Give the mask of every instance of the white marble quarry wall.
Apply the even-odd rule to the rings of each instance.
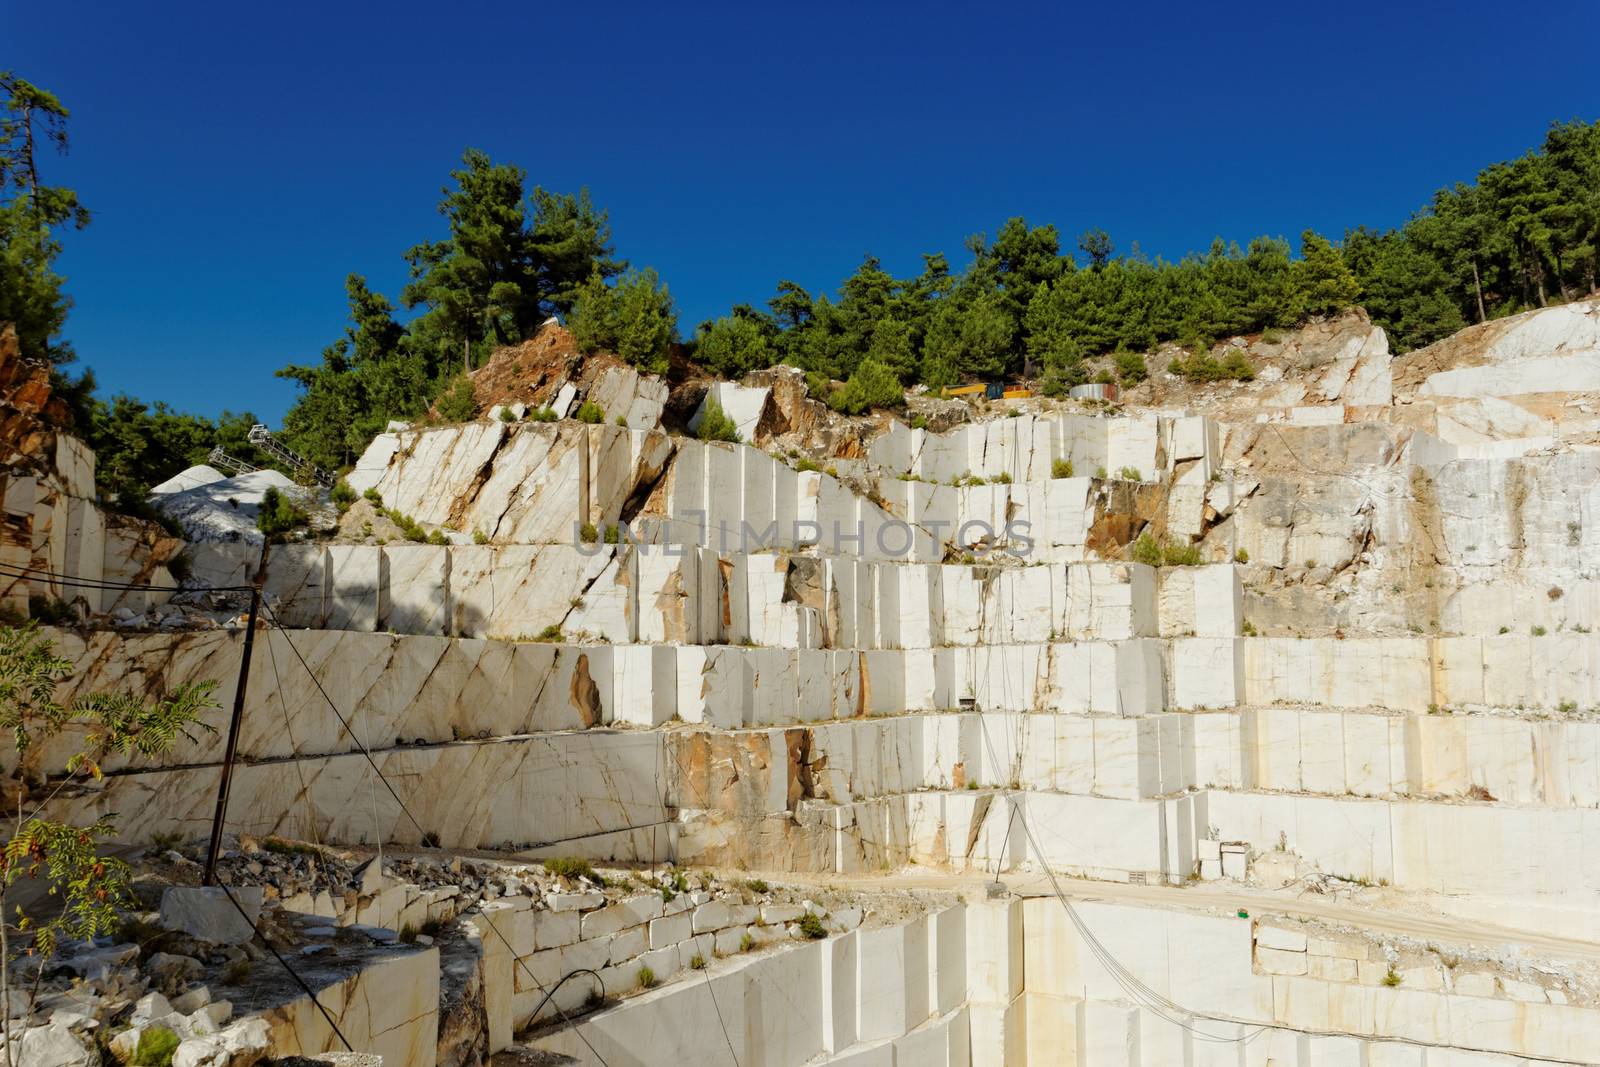
[[[288,627],[528,639],[553,627],[566,634],[616,642],[733,643],[792,648],[924,648],[1078,640],[1122,640],[1155,635],[1159,627],[1232,635],[1239,627],[1237,578],[1231,565],[1203,568],[1181,581],[1169,576],[1158,610],[1154,570],[1135,563],[1052,563],[1026,567],[862,561],[841,557],[796,557],[775,553],[717,555],[713,550],[675,545],[403,545],[379,546],[276,545],[269,556],[266,589],[277,618]],[[258,564],[259,551],[243,545],[201,545],[190,549],[193,574],[212,586],[246,584]]]
[[[232,779],[228,829],[260,836],[277,833],[294,839],[373,844],[378,841],[414,844],[433,834],[443,847],[528,849],[560,854],[658,862],[672,857],[676,832],[664,798],[666,769],[658,735],[593,730],[574,734],[549,734],[480,743],[463,743],[373,750],[373,758],[412,815],[408,816],[359,753],[304,758],[294,762],[240,763]],[[179,832],[189,838],[203,837],[214,813],[218,767],[204,765],[108,776],[91,795],[59,799],[51,805],[52,816],[88,821],[116,812],[118,841],[145,844],[154,834]]]
[[[1292,851],[1331,873],[1448,895],[1471,894],[1503,899],[1584,901],[1589,908],[1600,891],[1600,870],[1580,844],[1600,828],[1600,813],[1593,809],[1526,808],[1484,804],[1453,804],[1215,791],[1207,793],[1207,816],[1222,840],[1241,840],[1260,850],[1276,848],[1283,839]]]
[[[1257,708],[1193,718],[1197,786],[1363,796],[1398,795],[1464,797],[1482,792],[1503,804],[1588,808],[1600,807],[1600,722],[1589,720],[1566,721],[1494,715],[1429,714],[1391,715],[1306,708]]]
[[[480,532],[494,542],[529,544],[573,543],[576,528],[584,522],[615,523],[626,501],[657,479],[673,454],[673,439],[655,429],[569,423],[507,424],[495,421],[378,435],[346,480],[358,493],[376,489],[386,504],[428,525],[451,529],[463,534]]]
[[[971,1064],[967,969],[974,952],[992,956],[985,941],[974,942],[966,927],[972,906],[955,906],[890,926],[859,930],[763,956],[734,955],[713,962],[709,970],[637,996],[536,1039],[535,1047],[573,1057],[576,1063],[636,1064],[727,1060],[778,1067],[814,1063],[895,1064],[961,1067]]]
[[[969,475],[990,479],[1004,475],[1018,482],[1042,482],[1053,477],[1053,464],[1059,460],[1069,461],[1078,476],[1090,476],[1103,469],[1113,476],[1127,467],[1140,472],[1141,480],[1152,480],[1173,469],[1175,463],[1198,460],[1207,467],[1202,480],[1209,477],[1211,459],[1218,455],[1217,432],[1209,420],[1196,416],[1168,418],[1150,414],[1109,418],[1061,413],[1043,416],[1027,414],[962,425],[938,435],[895,422],[868,446],[868,462],[890,474],[910,473],[927,481],[948,483]]]
[[[1362,980],[1273,970],[1279,962],[1308,952],[1257,946],[1308,940],[1290,928],[1272,930],[1244,918],[1093,902],[1074,903],[1081,930],[1054,896],[969,902],[884,926],[868,927],[770,955],[718,959],[703,976],[689,976],[535,1038],[534,1047],[572,1057],[578,1064],[632,1064],[727,1059],[785,1067],[814,1063],[858,1067],[997,1067],[1017,1063],[1131,1067],[1273,1063],[1298,1067],[1446,1063],[1487,1067],[1586,1062],[1600,1029],[1600,1015],[1593,1007],[1555,1003],[1461,989],[1388,987],[1379,967]],[[1095,945],[1123,968],[1113,974]],[[1130,979],[1151,991],[1134,1000]],[[1155,1011],[1154,996],[1180,1006]]]

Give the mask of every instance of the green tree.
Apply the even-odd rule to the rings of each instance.
[[[580,348],[586,352],[610,350],[635,366],[652,373],[665,374],[668,368],[668,351],[676,335],[676,316],[670,294],[653,269],[626,272],[614,285],[608,285],[598,273],[592,276],[579,294],[569,320],[569,325]]]
[[[733,309],[732,314],[702,325],[696,337],[695,358],[723,378],[738,379],[751,371],[771,366],[777,361],[778,351],[774,344],[777,329],[770,321],[745,304]]]
[[[23,355],[61,365],[75,358],[71,346],[59,338],[71,304],[62,278],[53,267],[62,249],[57,233],[61,227],[84,228],[90,216],[72,189],[45,184],[41,174],[39,157],[47,146],[64,155],[69,145],[66,123],[71,113],[54,94],[8,72],[0,72],[0,92],[5,98],[4,112],[0,112],[0,239],[0,320],[14,323]]]
[[[1084,232],[1078,239],[1078,249],[1089,257],[1091,270],[1103,270],[1110,261],[1114,251],[1114,245],[1109,235],[1102,229],[1096,228]]]
[[[1359,284],[1338,250],[1324,238],[1309,229],[1303,232],[1301,258],[1293,264],[1292,270],[1296,307],[1301,315],[1328,315],[1353,305],[1359,293]]]

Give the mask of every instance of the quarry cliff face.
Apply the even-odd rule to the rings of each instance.
[[[325,988],[390,992],[365,1034],[409,1063],[468,1063],[508,1049],[588,1063],[727,1058],[764,1063],[1068,1064],[1226,1062],[1583,1063],[1600,1044],[1600,874],[1582,844],[1600,830],[1600,378],[1600,301],[1495,321],[1404,357],[1357,311],[1275,337],[1231,340],[1256,367],[1256,380],[1196,388],[1161,369],[1116,405],[1042,399],[972,403],[926,424],[834,415],[786,368],[686,391],[624,367],[549,357],[526,393],[496,391],[484,419],[379,434],[346,479],[436,543],[406,540],[402,522],[274,545],[264,580],[271,617],[255,648],[281,671],[246,695],[227,825],[236,834],[308,841],[343,866],[337,893],[287,861],[256,860],[289,938],[318,954],[429,922],[439,950],[367,956]],[[190,679],[239,677],[240,631],[162,632],[153,615],[109,617],[102,599],[83,629],[51,633],[76,670],[60,695],[158,691]],[[114,757],[105,779],[50,803],[72,821],[116,811],[125,846],[204,836],[225,739],[205,734],[159,758]],[[49,487],[53,507],[92,508],[92,461],[58,436],[15,452],[44,459],[7,480]],[[271,1055],[334,1048],[305,1001],[250,1004]],[[246,582],[258,556],[252,546],[208,542],[186,548],[188,592]],[[713,395],[745,439],[706,442],[684,432]],[[110,542],[48,568],[134,574]],[[67,552],[60,520],[26,530],[29,562]],[[569,418],[585,400],[624,417],[592,425]],[[586,1006],[591,987],[563,977],[602,975],[609,1001]],[[171,879],[186,860],[151,850]],[[378,841],[389,851],[355,875]]]

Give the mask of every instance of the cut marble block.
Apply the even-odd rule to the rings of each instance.
[[[274,612],[283,625],[296,628],[322,628],[327,615],[328,557],[326,549],[319,545],[281,545],[272,547],[268,559],[268,570],[263,592],[270,598],[275,598]]]
[[[592,675],[597,686],[604,722],[651,728],[669,723],[677,714],[677,650],[669,646],[615,645],[591,648],[589,652]]]
[[[724,554],[740,551],[740,524],[745,514],[745,462],[748,450],[742,446],[715,442],[705,444],[705,484],[704,507],[708,515],[707,545]]]
[[[708,544],[709,517],[707,499],[707,475],[710,449],[702,442],[686,439],[678,442],[678,450],[668,469],[667,507],[676,535],[686,545],[704,546]]]
[[[829,939],[821,945],[821,987],[823,991],[821,1006],[822,1047],[828,1052],[839,1052],[858,1041],[857,982],[859,931],[851,931],[839,937]]]
[[[451,554],[449,547],[425,545],[390,545],[382,548],[388,593],[379,601],[383,610],[378,627],[403,634],[426,634],[441,635],[447,632],[451,613],[449,585]]]
[[[787,1064],[807,1063],[824,1050],[823,1034],[818,1023],[823,1011],[822,961],[823,949],[818,943],[788,947],[782,954],[754,959],[746,969],[745,1024],[752,1046],[760,1050],[755,1058],[743,1062]]]
[[[631,642],[637,640],[639,579],[637,569],[639,550],[632,546],[615,546],[598,571],[583,561],[582,552],[566,546],[548,546],[534,567],[536,576],[545,570],[544,564],[556,563],[551,585],[558,596],[563,578],[572,582],[573,592],[569,593],[569,610],[562,623],[563,631],[574,634],[586,634],[616,643]],[[576,558],[567,558],[568,551]]]
[[[381,786],[371,781],[372,769],[358,752],[303,760],[304,779],[275,763],[239,765],[233,782],[230,820],[240,831],[260,836],[279,834],[297,839],[369,844],[376,840],[416,843],[427,832],[438,834],[442,847],[455,849],[552,847],[558,854],[668,859],[674,841],[660,787],[662,744],[658,733],[593,731],[513,738],[491,743],[398,748],[372,753],[383,773],[406,798],[406,806],[422,825],[420,831]],[[108,777],[90,809],[119,812],[119,841],[144,842],[160,831],[190,834],[209,821],[216,791],[215,768],[186,768]]]
[[[984,586],[987,598],[983,611],[984,621],[980,640],[986,644],[1047,642],[1056,635],[1053,599],[1060,567],[1045,566],[999,569]]]
[[[970,1002],[1007,1005],[1023,992],[1025,950],[1023,901],[1017,897],[994,901],[986,900],[969,902],[965,908],[967,984],[967,995]]]
[[[1241,632],[1243,620],[1242,586],[1237,567],[1230,563],[1194,568],[1194,635],[1201,637],[1236,637]]]
[[[1114,476],[1130,467],[1138,471],[1142,480],[1149,480],[1157,475],[1157,439],[1158,419],[1153,416],[1137,416],[1129,418],[1115,418],[1106,420],[1106,470]]]
[[[344,479],[347,484],[358,493],[363,493],[378,486],[400,446],[400,437],[398,433],[386,432],[375,436],[356,462],[354,469],[347,473]]]
[[[1170,707],[1182,709],[1216,707],[1230,707],[1240,703],[1245,691],[1245,667],[1239,644],[1242,639],[1226,638],[1188,638],[1173,640],[1170,644],[1169,678],[1171,690]]]
[[[997,574],[999,568],[951,564],[933,568],[933,579],[937,584],[936,596],[938,605],[939,639],[934,644],[964,646],[976,644],[983,631],[988,600],[987,588]]]
[[[797,651],[791,648],[742,648],[729,650],[738,654],[739,676],[737,696],[744,704],[742,719],[745,725],[772,725],[789,724],[796,721],[799,688],[795,672]]]
[[[857,983],[859,1002],[857,1011],[859,1039],[863,1041],[898,1037],[925,1020],[929,1014],[929,970],[927,925],[917,922],[893,927],[859,930],[858,970]]]
[[[552,625],[575,632],[588,629],[593,635],[615,641],[630,641],[628,627],[633,614],[627,606],[635,578],[631,573],[631,549],[608,545],[558,545],[453,546],[450,575],[453,633],[463,636],[534,637]]]
[[[934,644],[936,605],[933,583],[934,568],[922,564],[902,563],[884,563],[877,566],[878,592],[877,598],[880,642],[882,647],[900,649],[927,648]]]
[[[1075,471],[1076,477],[1055,479],[1029,487],[1026,507],[1020,517],[1031,523],[1029,533],[1037,542],[1036,555],[1044,555],[1043,549],[1055,549],[1043,558],[1080,558],[1084,555],[1088,532],[1094,516],[1087,497],[1093,481],[1085,475],[1093,472]]]
[[[1151,567],[1135,563],[1056,565],[1050,572],[1056,591],[1053,595],[1056,633],[1060,638],[1114,640],[1155,635],[1158,631],[1155,574]]]
[[[677,713],[684,722],[730,729],[744,726],[744,701],[740,688],[744,679],[744,667],[739,649],[727,646],[678,646],[673,649],[677,663]]]
[[[740,449],[743,462],[743,508],[733,525],[738,532],[738,538],[734,543],[735,550],[742,553],[752,553],[789,544],[792,531],[780,530],[776,523],[775,481],[779,463],[766,453],[756,450]]]
[[[97,495],[95,480],[95,454],[88,444],[66,433],[55,433],[55,472],[66,495],[88,501],[94,500]]]
[[[927,915],[930,968],[929,980],[929,1008],[935,1015],[942,1015],[955,1010],[966,1001],[968,993],[968,956],[966,907],[953,905]]]
[[[1073,646],[1052,646],[1052,651],[1088,648],[1090,657],[1087,689],[1090,695],[1089,705],[1081,710],[1107,711],[1122,716],[1150,715],[1160,713],[1166,706],[1161,642],[1151,639],[1135,639],[1120,642]],[[1076,710],[1076,705],[1063,704],[1062,710]]]
[[[740,553],[732,556],[726,591],[730,629],[726,637],[730,643],[772,646],[788,643],[792,648],[795,635],[784,633],[784,599],[789,566],[787,558],[781,555],[751,555]]]
[[[104,580],[107,537],[105,516],[91,500],[68,496],[58,496],[55,503],[56,516],[53,529],[58,532],[51,540],[51,567],[57,572],[93,582]],[[58,591],[62,600],[84,602],[92,613],[102,611],[104,602],[115,597],[112,591],[86,587],[62,585]],[[66,435],[58,435],[58,443],[71,442],[87,449]],[[92,486],[93,454],[89,453],[88,469]],[[59,546],[60,555],[57,559],[54,552]]]
[[[654,545],[638,548],[636,557],[638,610],[637,639],[642,642],[691,644],[701,642],[702,624],[700,550],[677,545]]]
[[[389,585],[384,549],[376,546],[361,546],[332,545],[328,547],[329,590],[326,627],[335,630],[373,631],[378,628],[379,620],[387,615],[385,602]]]
[[[828,620],[837,620],[837,632],[830,635],[830,646],[838,648],[873,649],[879,648],[876,605],[876,565],[852,559],[831,557],[824,561],[825,604],[824,611]]]

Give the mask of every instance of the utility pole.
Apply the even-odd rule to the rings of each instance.
[[[242,659],[235,693],[202,884],[207,886],[216,885],[215,871],[221,845],[242,717],[244,708],[255,633],[265,578],[270,543],[264,539],[258,569],[253,579],[250,605],[242,652]]]

